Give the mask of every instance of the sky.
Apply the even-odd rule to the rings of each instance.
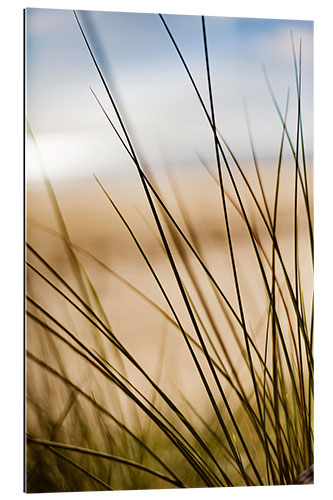
[[[72,11],[49,9],[26,9],[26,116],[35,141],[28,133],[26,153],[26,169],[28,181],[40,178],[40,159],[50,178],[78,178],[103,173],[126,173],[134,169],[131,161],[92,93],[92,88],[118,129],[118,123]],[[180,168],[193,167],[199,163],[199,156],[210,162],[214,162],[214,142],[207,120],[173,45],[159,17],[155,14],[78,11],[78,17],[141,159],[153,169],[157,169],[166,162]],[[217,127],[239,160],[251,159],[248,123],[258,158],[264,161],[277,158],[281,139],[281,123],[271,100],[262,68],[264,64],[281,109],[285,109],[288,87],[290,96],[287,124],[292,138],[296,138],[297,102],[291,33],[298,53],[301,38],[302,44],[302,112],[306,151],[310,157],[313,152],[313,22],[307,21],[206,17],[206,27]],[[209,106],[201,21],[199,16],[165,15],[165,19],[189,67],[205,103]]]

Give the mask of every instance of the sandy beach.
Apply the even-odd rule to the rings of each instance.
[[[75,253],[92,283],[112,328],[120,340],[152,377],[159,376],[162,386],[181,401],[181,392],[194,402],[204,401],[204,390],[180,331],[144,298],[86,254],[76,248]],[[94,256],[152,301],[174,320],[171,312],[150,271],[126,228],[94,178],[83,183],[54,184],[54,189],[71,241]],[[206,171],[194,172],[175,177],[178,194],[180,193],[183,213],[190,220],[195,232],[195,244],[202,258],[236,311],[238,307],[218,185]],[[150,261],[188,333],[196,337],[170,265],[164,252],[139,179],[106,179],[99,179],[133,230]],[[262,352],[264,348],[265,320],[268,305],[267,295],[246,226],[239,213],[239,207],[230,182],[225,181],[226,189],[238,210],[228,201],[228,213],[244,310],[249,331],[253,333]],[[222,359],[226,359],[216,338],[217,329],[246,386],[249,382],[248,372],[241,360],[241,354],[230,331],[228,321],[204,272],[189,250],[172,241],[171,248],[184,284],[200,315],[209,326],[209,334],[217,346]],[[52,231],[60,232],[53,209],[45,188],[27,184],[27,241],[78,291],[78,284],[71,268],[64,244]],[[293,202],[294,174],[291,167],[282,170],[277,229],[282,254],[292,281],[293,257]],[[80,332],[80,337],[92,343],[89,325],[46,284],[29,269],[28,276],[28,292],[50,311]],[[308,308],[312,293],[312,277],[308,232],[302,199],[300,195],[299,208],[299,255],[304,291],[304,301]],[[265,256],[271,260],[271,242],[246,189],[238,177],[237,183],[249,218],[255,225],[267,276],[271,279]],[[171,212],[190,239],[191,228],[184,223],[180,207],[166,177],[158,177],[158,189]],[[261,174],[269,208],[272,214],[276,174],[268,167]],[[43,350],[40,334],[32,324],[28,322],[27,335],[28,348],[39,353]],[[210,312],[205,309],[181,257],[182,252],[189,264]],[[258,180],[248,168],[247,174],[264,211]],[[126,361],[128,375],[141,383],[136,370]],[[288,321],[281,302],[281,323],[288,329]],[[282,291],[286,285],[280,268],[277,273]],[[77,380],[81,380],[82,374],[74,369],[72,375]],[[36,263],[35,257],[28,253],[29,261]],[[243,344],[241,328],[236,328]],[[206,314],[211,314],[215,322],[210,321]],[[166,233],[171,234],[164,219]],[[114,358],[108,345],[107,352]]]

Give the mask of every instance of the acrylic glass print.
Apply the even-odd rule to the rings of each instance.
[[[297,21],[39,9],[25,10],[26,237],[26,492],[43,492],[283,485],[313,483],[313,22]]]

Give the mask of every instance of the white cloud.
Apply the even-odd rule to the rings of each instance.
[[[252,50],[256,51],[261,58],[262,56],[262,62],[269,62],[272,58],[276,62],[274,63],[285,66],[288,64],[292,64],[293,60],[291,34],[289,30],[285,28],[281,28],[271,32],[269,36],[258,35],[251,43]],[[294,41],[295,50],[298,57],[300,37],[302,40],[302,62],[304,70],[312,70],[313,64],[313,34],[311,30],[300,30],[296,27],[292,32]]]

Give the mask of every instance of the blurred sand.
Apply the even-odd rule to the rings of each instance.
[[[179,391],[184,393],[195,403],[206,401],[202,385],[180,332],[149,304],[86,255],[77,252],[78,257],[94,286],[114,332],[152,377],[159,377],[161,386],[176,399],[181,398]],[[81,183],[53,184],[71,240],[91,253],[140,290],[170,315],[170,311],[148,268],[125,227],[96,181],[92,179]],[[200,244],[200,254],[233,306],[238,310],[218,186],[206,171],[202,170],[175,175],[176,183]],[[126,179],[105,177],[100,180],[130,224],[148,256],[187,331],[196,338],[170,266],[160,246],[157,230],[138,178]],[[239,214],[228,200],[230,224],[248,330],[253,334],[262,353],[266,325],[267,297],[247,229]],[[78,289],[63,243],[59,239],[43,230],[41,226],[59,230],[45,187],[27,184],[27,241]],[[293,205],[294,175],[292,166],[283,165],[279,198],[278,223],[278,239],[290,278],[293,284]],[[249,382],[248,372],[241,362],[239,351],[210,284],[190,252],[186,252],[218,330],[245,385]],[[59,317],[91,345],[93,341],[89,327],[70,306],[64,307],[64,302],[29,271],[28,276],[28,292],[49,310]],[[312,269],[310,259],[308,231],[304,214],[304,203],[300,196],[299,209],[299,258],[303,283],[306,312],[310,311],[312,291]],[[256,230],[267,256],[271,259],[271,242],[239,175],[234,173],[251,224],[255,224]],[[214,333],[173,242],[171,247],[183,280],[221,355],[221,350]],[[164,175],[158,177],[158,187],[169,208],[184,231],[189,234],[167,179]],[[41,333],[29,321],[27,331],[27,347],[42,357],[47,349],[41,340]],[[272,215],[276,173],[268,167],[261,170],[269,207]],[[88,383],[82,371],[75,370],[76,364],[70,361],[68,369],[74,380],[83,382],[98,393],[91,378]],[[252,167],[246,172],[264,210],[257,180]],[[133,367],[126,363],[130,378],[147,387]],[[282,325],[288,330],[287,319],[280,301]],[[282,290],[286,291],[285,281],[280,269],[278,273]],[[28,364],[33,385],[40,383],[33,375],[33,365]],[[226,181],[227,192],[233,193],[230,183]],[[28,253],[28,258],[33,264],[38,261]],[[268,280],[271,285],[271,276],[265,263]],[[170,234],[164,220],[165,231]]]

